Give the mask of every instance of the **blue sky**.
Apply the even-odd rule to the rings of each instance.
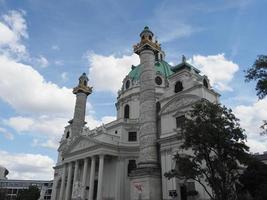
[[[248,142],[252,152],[262,152],[267,150],[267,138],[259,135],[259,127],[263,119],[267,119],[267,99],[258,101],[254,88],[256,83],[245,83],[243,71],[252,65],[258,54],[266,54],[267,43],[266,39],[267,31],[265,27],[267,15],[265,11],[267,2],[263,0],[228,0],[186,1],[182,0],[148,1],[140,1],[104,0],[100,1],[86,0],[60,0],[56,1],[26,0],[22,1],[10,0],[0,0],[0,144],[0,165],[6,166],[10,170],[9,178],[40,178],[47,179],[52,178],[52,166],[56,163],[57,153],[56,148],[63,132],[64,127],[72,116],[75,98],[70,89],[77,85],[77,80],[82,72],[86,72],[90,79],[90,83],[94,88],[94,93],[88,97],[87,116],[88,125],[92,128],[113,119],[116,114],[115,106],[116,92],[120,89],[122,80],[128,73],[132,64],[138,64],[138,57],[132,53],[132,45],[138,42],[140,33],[144,26],[148,25],[161,43],[166,55],[166,61],[173,64],[178,64],[181,60],[182,55],[209,77],[214,89],[221,94],[221,102],[227,106],[232,108],[237,117],[241,119],[241,125],[247,130]]]

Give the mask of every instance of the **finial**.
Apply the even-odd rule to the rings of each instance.
[[[88,78],[86,74],[87,73],[83,73],[79,78],[79,82],[78,86],[73,89],[73,93],[76,94],[79,92],[82,92],[88,95],[92,93],[92,87],[89,87],[88,84],[89,79]]]
[[[186,58],[183,54],[182,56],[182,62],[185,63],[186,62]]]

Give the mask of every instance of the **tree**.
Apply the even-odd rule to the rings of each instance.
[[[252,66],[252,67],[247,70],[246,73],[245,77],[247,82],[252,81],[252,80],[257,81],[256,85],[257,97],[258,95],[259,99],[263,99],[267,94],[267,56],[265,55],[260,55],[256,60]]]
[[[266,200],[267,198],[267,165],[260,161],[256,159],[253,159],[248,165],[244,172],[240,177],[239,180],[242,186],[241,185],[240,192],[242,194],[246,192],[244,191],[248,191],[251,196],[252,196],[254,200]]]
[[[251,80],[257,81],[256,85],[257,97],[258,95],[259,99],[263,99],[267,94],[267,56],[265,55],[259,55],[256,60],[252,66],[252,67],[245,71],[246,73],[245,77],[245,81],[248,82],[253,81]],[[260,128],[264,130],[261,133],[262,135],[267,134],[267,122],[265,119],[263,122],[264,123]]]
[[[177,164],[177,169],[174,169],[164,175],[169,178],[176,177],[185,180],[194,180],[201,184],[212,200],[233,200],[237,199],[236,184],[240,175],[240,166],[246,163],[249,158],[249,154],[248,153],[249,147],[245,145],[246,136],[243,129],[239,126],[239,120],[234,115],[231,110],[219,104],[215,104],[211,103],[206,100],[202,100],[194,105],[191,110],[187,113],[180,132],[183,142],[180,147],[179,151],[174,158]],[[208,185],[211,190],[208,189]]]
[[[21,190],[18,194],[16,199],[19,200],[38,200],[38,199],[40,196],[40,191],[38,187],[36,186],[29,186],[29,188],[27,189]]]

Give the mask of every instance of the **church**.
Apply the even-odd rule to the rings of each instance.
[[[76,100],[74,115],[65,128],[58,150],[58,159],[54,171],[54,176],[52,196],[52,200],[72,200],[76,199],[87,200],[166,200],[175,199],[179,200],[210,199],[200,184],[193,181],[185,182],[175,178],[168,180],[163,174],[176,167],[173,157],[179,149],[181,142],[179,135],[180,127],[183,122],[185,113],[190,109],[193,104],[201,99],[206,99],[212,102],[218,102],[220,95],[211,88],[208,77],[201,75],[199,70],[187,62],[184,55],[180,64],[172,66],[165,61],[165,54],[159,42],[153,38],[154,33],[146,26],[140,34],[140,41],[133,47],[135,52],[140,58],[140,65],[132,66],[131,70],[123,80],[121,90],[118,91],[116,106],[117,114],[116,120],[91,130],[86,126],[85,115],[87,97],[92,93],[92,89],[89,85],[88,78],[84,72],[80,78],[77,86],[73,90]],[[198,196],[188,196],[188,191],[194,191]]]

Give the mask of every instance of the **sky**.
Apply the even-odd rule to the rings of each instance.
[[[119,0],[59,0],[55,1],[27,0],[22,1],[12,0],[0,0],[0,158],[0,165],[5,166],[9,171],[8,179],[52,179],[57,156],[57,150],[64,128],[73,115],[75,97],[72,93],[72,88],[77,85],[79,76],[84,72],[88,74],[90,86],[93,86],[93,92],[88,98],[86,120],[90,129],[115,119],[116,113],[115,104],[117,96],[117,91],[121,88],[123,79],[129,72],[132,65],[137,65],[139,61],[138,55],[133,54],[132,46],[139,41],[139,34],[145,26],[149,26],[157,38],[166,54],[166,61],[174,65],[180,63],[184,54],[188,61],[208,76],[214,90],[221,94],[220,102],[232,109],[247,134],[247,143],[253,153],[267,151],[267,136],[259,136],[261,121],[267,118],[267,98],[260,100],[256,97],[255,82],[248,83],[244,81],[245,70],[252,66],[257,56],[261,54],[266,54],[267,46],[266,36],[267,32],[266,23],[267,15],[266,11],[267,1],[261,0],[208,0],[204,1],[194,0],[137,0],[133,1]]]

